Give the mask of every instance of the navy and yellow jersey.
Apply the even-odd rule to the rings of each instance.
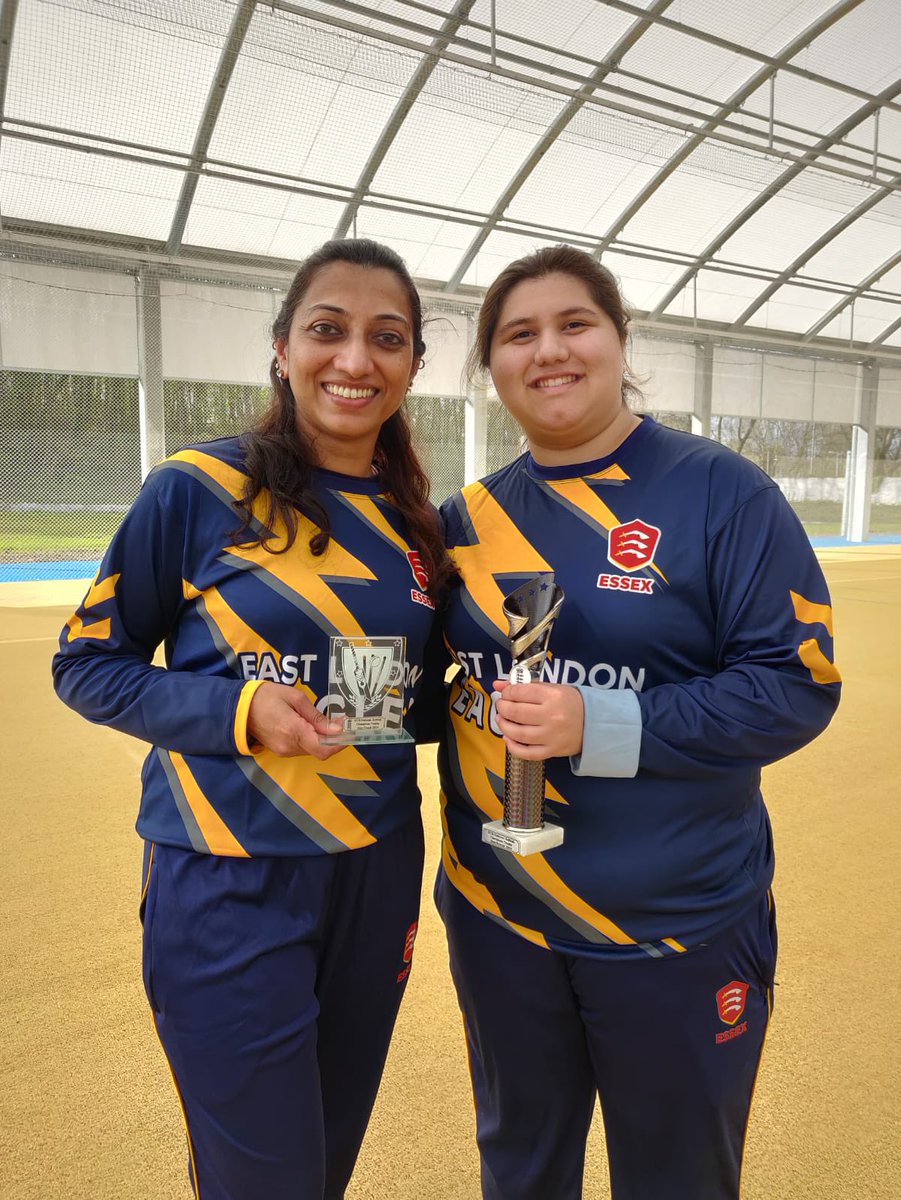
[[[840,683],[832,658],[832,614],[826,585],[803,529],[774,483],[752,463],[706,439],[670,430],[646,417],[613,455],[576,467],[542,468],[528,454],[448,500],[442,508],[448,542],[463,578],[446,611],[445,638],[459,666],[450,690],[448,733],[440,761],[445,830],[443,864],[451,882],[480,910],[539,945],[595,956],[670,955],[698,945],[737,919],[769,886],[773,871],[772,837],[759,787],[761,767],[798,749],[824,729],[838,704]],[[566,830],[563,846],[522,858],[482,843],[481,825],[501,817],[505,752],[492,707],[492,680],[507,676],[511,659],[501,599],[526,580],[551,569],[565,594],[542,678],[605,691],[611,701],[631,688],[640,706],[640,753],[631,778],[577,776],[568,758],[547,761],[548,818]]]
[[[109,548],[86,598],[64,628],[52,669],[59,697],[84,716],[153,743],[143,769],[138,832],[148,840],[220,855],[314,855],[364,847],[405,824],[419,809],[415,755],[412,743],[352,745],[324,762],[309,756],[283,757],[247,743],[246,714],[258,681],[275,681],[302,689],[315,704],[328,694],[329,636],[405,636],[404,708],[413,708],[435,615],[419,559],[409,542],[400,515],[373,478],[362,479],[319,470],[314,477],[316,493],[331,519],[332,536],[327,552],[317,557],[308,549],[312,526],[303,516],[292,549],[276,554],[259,545],[236,544],[240,521],[233,506],[246,480],[239,440],[225,439],[177,452],[151,473]],[[255,532],[263,532],[269,498],[263,494],[254,505]],[[159,645],[165,645],[165,668],[151,662]],[[285,530],[274,529],[276,550]]]

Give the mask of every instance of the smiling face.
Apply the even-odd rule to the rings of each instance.
[[[500,309],[490,348],[489,369],[500,399],[523,427],[535,460],[547,466],[589,461],[613,452],[639,422],[623,401],[624,350],[617,328],[581,279],[559,271],[520,282],[509,291]]]
[[[338,260],[318,270],[294,311],[287,338],[277,338],[274,345],[279,368],[292,386],[297,423],[314,445],[320,464],[328,469],[361,476],[368,475],[378,434],[383,423],[397,411],[416,372],[412,338],[412,313],[404,285],[391,269],[364,267]]]

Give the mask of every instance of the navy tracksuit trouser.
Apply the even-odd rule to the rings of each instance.
[[[440,870],[435,898],[448,932],[451,970],[464,1018],[476,1108],[483,1200],[578,1200],[582,1195],[585,1151],[596,1095],[602,1107],[613,1200],[737,1200],[748,1113],[771,1007],[776,954],[775,911],[768,893],[734,926],[704,946],[678,956],[617,961],[565,954],[537,946],[482,914],[457,891]]]
[[[365,849],[307,857],[228,858],[159,845],[147,847],[144,903],[144,980],[157,1028],[179,1092],[188,1133],[190,1169],[197,1200],[340,1200],[350,1178],[377,1092],[395,1020],[406,985],[420,905],[423,847],[419,818]]]

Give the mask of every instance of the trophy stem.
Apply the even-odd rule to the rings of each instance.
[[[545,787],[545,762],[520,759],[506,751],[503,825],[514,832],[532,832],[544,826]]]

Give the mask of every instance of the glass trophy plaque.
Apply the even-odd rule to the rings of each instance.
[[[344,725],[342,732],[320,738],[324,744],[347,744],[409,742],[413,740],[403,726],[406,646],[406,637],[332,636],[330,640],[329,683],[326,712],[330,720],[342,720]]]

